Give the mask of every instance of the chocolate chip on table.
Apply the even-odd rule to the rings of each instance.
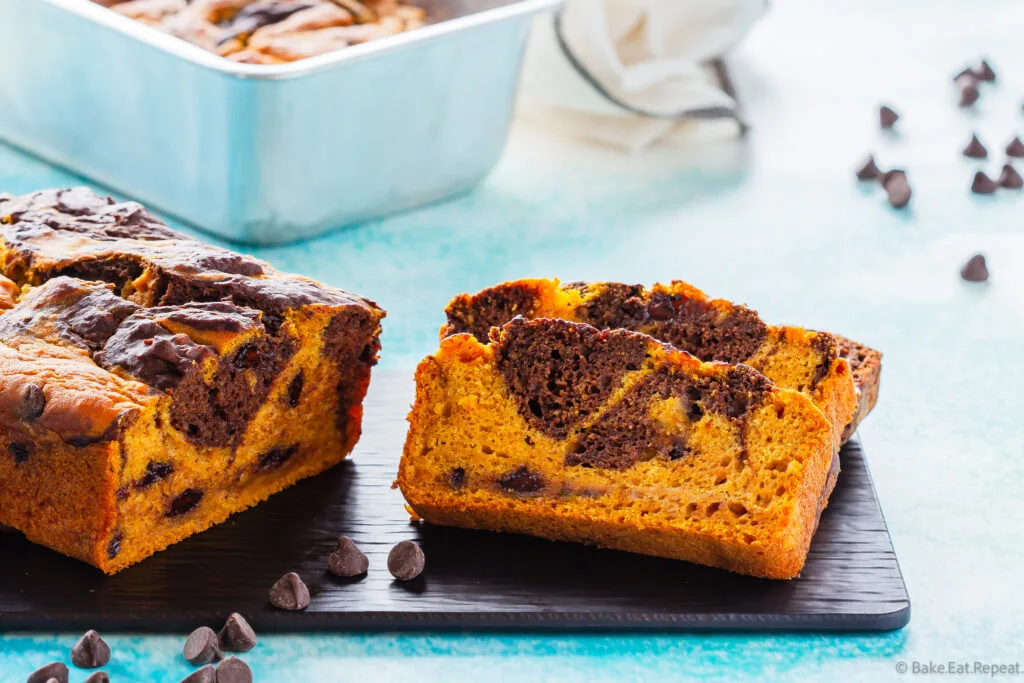
[[[994,82],[997,78],[994,71],[987,61],[982,60],[978,68],[974,72],[977,78],[982,81],[990,82]]]
[[[980,94],[976,82],[964,82],[960,84],[960,92],[959,107],[968,107],[974,104],[979,98]]]
[[[243,661],[235,657],[229,657],[219,664],[216,670],[216,683],[252,683],[253,679],[253,675],[249,666]]]
[[[967,84],[971,84],[976,85],[979,81],[978,77],[973,68],[967,67],[954,76],[953,80],[955,84],[961,87]]]
[[[987,150],[975,133],[969,142],[962,151],[963,155],[970,158],[976,158],[980,159],[987,158],[988,155]]]
[[[303,610],[310,604],[310,595],[307,587],[298,574],[293,572],[289,572],[279,579],[270,589],[269,598],[272,605],[280,609],[292,611]]]
[[[65,664],[58,662],[54,662],[41,667],[29,676],[26,683],[48,683],[54,678],[59,683],[68,683],[69,677],[69,669]]]
[[[100,671],[92,674],[85,679],[84,683],[110,683],[110,679],[108,674],[102,671]]]
[[[981,282],[988,281],[989,275],[985,258],[982,254],[976,254],[969,259],[967,263],[963,266],[960,272],[962,279],[972,282]]]
[[[217,677],[215,668],[211,665],[207,665],[202,668],[185,677],[180,683],[217,683]]]
[[[896,111],[887,105],[881,105],[879,109],[879,121],[881,129],[891,129],[900,117]]]
[[[232,613],[218,635],[219,640],[222,651],[240,653],[247,652],[255,647],[257,643],[257,635],[245,618],[237,613]]]
[[[220,660],[223,656],[217,634],[208,627],[204,626],[198,628],[190,634],[183,649],[184,658],[191,664],[196,665],[208,664]]]
[[[876,179],[881,175],[881,171],[876,164],[873,155],[869,155],[858,167],[856,173],[857,179],[862,181]]]
[[[1024,142],[1021,141],[1019,137],[1015,137],[1008,145],[1006,149],[1006,154],[1009,156],[1019,158],[1024,157]]]
[[[971,188],[971,191],[976,194],[993,194],[997,188],[997,184],[982,171],[978,171],[975,175]]]
[[[389,572],[399,581],[409,581],[419,576],[425,568],[425,556],[419,545],[411,541],[402,541],[393,547],[388,556],[387,564]]]
[[[341,536],[338,541],[338,549],[329,557],[328,568],[333,575],[345,578],[349,578],[365,574],[368,570],[369,562],[366,556],[348,536]]]
[[[1009,189],[1021,189],[1024,185],[1024,179],[1018,171],[1010,164],[1005,164],[996,183],[1001,187]]]
[[[73,664],[79,668],[92,669],[99,668],[106,665],[110,660],[111,651],[108,645],[95,630],[89,630],[76,642],[71,651],[71,659]]]
[[[910,201],[912,194],[912,190],[907,180],[905,173],[901,171],[889,171],[883,181],[883,186],[887,193],[888,200],[894,208],[904,208]]]

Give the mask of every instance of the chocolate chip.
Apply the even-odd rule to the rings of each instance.
[[[285,464],[295,453],[298,449],[298,445],[294,444],[287,447],[280,447],[274,448],[261,455],[257,464],[256,471],[263,472],[273,470],[278,468]]]
[[[873,155],[869,155],[858,167],[856,174],[857,179],[862,181],[876,179],[882,174],[874,159]]]
[[[905,174],[900,173],[893,176],[885,182],[884,187],[887,193],[888,200],[893,207],[898,208],[904,208],[909,202],[912,195],[912,191],[907,181]]]
[[[1024,179],[1011,164],[1005,164],[997,181],[998,185],[1004,188],[1011,189],[1021,189],[1024,185]]]
[[[123,535],[121,531],[115,531],[110,540],[107,547],[107,553],[108,559],[112,559],[118,555],[120,551],[123,538]]]
[[[71,653],[72,663],[79,668],[92,669],[99,668],[106,665],[110,660],[111,651],[108,645],[95,630],[88,630],[73,647]]]
[[[883,129],[891,129],[895,123],[900,119],[899,114],[892,108],[886,105],[882,105],[879,109],[879,117],[880,127]]]
[[[197,489],[188,489],[177,497],[172,501],[166,514],[167,517],[175,517],[183,515],[191,511],[197,507],[203,498],[203,492]]]
[[[179,683],[217,683],[216,669],[211,665],[207,665],[202,668],[189,675]]]
[[[893,181],[901,178],[906,181],[906,172],[902,169],[892,169],[882,174],[879,180],[884,189]]]
[[[147,464],[146,473],[133,485],[139,489],[143,489],[147,488],[157,481],[164,479],[174,472],[174,466],[169,463],[152,461]]]
[[[980,159],[987,158],[987,150],[975,133],[962,151],[962,155],[972,158],[978,158]]]
[[[269,594],[270,604],[280,609],[294,611],[306,609],[310,603],[310,596],[308,588],[297,573],[289,572],[279,579],[272,587]]]
[[[330,572],[337,576],[347,578],[358,576],[364,574],[368,571],[369,562],[366,556],[348,536],[341,536],[338,541],[338,549],[329,557],[328,566]]]
[[[976,85],[979,79],[973,68],[967,67],[954,76],[953,80],[958,86],[962,87],[967,84],[974,84]]]
[[[971,190],[973,193],[980,194],[993,194],[997,188],[997,184],[982,171],[978,171],[975,175],[972,183]]]
[[[544,481],[541,475],[532,471],[527,466],[523,465],[498,477],[496,481],[499,487],[508,492],[521,493],[534,493],[540,491],[544,486]]]
[[[41,416],[44,410],[46,401],[45,396],[41,387],[35,384],[29,384],[23,390],[21,398],[21,403],[18,409],[18,418],[27,423],[33,422]]]
[[[229,657],[218,665],[216,672],[216,683],[253,683],[253,675],[249,666],[241,660],[235,657]]]
[[[26,462],[31,455],[31,449],[29,445],[15,442],[9,444],[8,449],[16,464],[22,464]]]
[[[1019,137],[1015,137],[1008,145],[1006,149],[1006,154],[1009,156],[1019,158],[1024,157],[1024,142],[1021,141]]]
[[[106,672],[100,671],[92,674],[85,679],[84,683],[110,683],[109,675]]]
[[[389,572],[399,581],[409,581],[416,578],[423,572],[425,565],[425,557],[419,545],[411,541],[402,541],[393,547],[388,556],[387,564]]]
[[[985,258],[982,254],[976,254],[963,266],[960,273],[963,280],[974,282],[981,282],[985,281],[989,278],[989,274]]]
[[[464,468],[460,467],[456,467],[451,470],[448,479],[450,487],[455,490],[460,490],[465,484],[466,473]]]
[[[287,401],[289,406],[293,408],[298,406],[304,386],[304,374],[300,371],[288,385],[287,394]]]
[[[996,75],[994,71],[987,61],[982,60],[978,68],[974,72],[977,78],[982,81],[993,82],[996,80]]]
[[[218,635],[219,640],[222,651],[240,653],[247,652],[255,647],[257,643],[257,635],[245,618],[237,613],[232,613]]]
[[[677,313],[670,297],[662,295],[653,295],[647,308],[648,315],[654,320],[663,321],[671,319]]]
[[[26,683],[49,683],[50,679],[54,679],[60,683],[68,683],[69,677],[69,669],[65,664],[58,662],[54,662],[41,667],[29,676]]]
[[[967,107],[973,105],[979,98],[979,91],[975,82],[966,82],[961,84],[960,89],[959,107]]]
[[[188,638],[183,649],[184,658],[191,664],[196,665],[208,664],[220,660],[223,656],[217,634],[210,627],[202,626],[193,631]]]

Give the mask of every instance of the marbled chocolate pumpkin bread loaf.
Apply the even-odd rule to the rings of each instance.
[[[23,197],[0,197],[0,267],[4,275],[0,321],[0,523],[21,530],[32,540],[113,573],[343,460],[360,437],[361,403],[379,350],[379,323],[384,314],[374,303],[304,278],[280,274],[261,261],[203,244],[170,230],[136,203],[119,204],[83,189],[42,191]]]
[[[874,405],[877,394],[881,354],[861,346],[853,344],[874,357],[875,372],[865,372],[859,355],[850,355],[848,364],[839,350],[852,342],[833,335],[794,327],[767,326],[754,310],[720,299],[713,299],[691,285],[679,281],[647,287],[614,283],[582,283],[560,284],[558,280],[535,279],[506,282],[473,295],[463,294],[452,300],[446,309],[448,323],[442,327],[441,337],[466,331],[485,342],[490,326],[500,326],[518,314],[528,318],[549,317],[588,323],[601,329],[621,328],[643,332],[705,360],[750,365],[782,387],[795,389],[806,393],[833,423],[837,439],[845,442]]]
[[[797,575],[803,566],[828,487],[834,451],[831,423],[804,393],[780,388],[751,368],[704,362],[646,335],[621,329],[601,331],[588,325],[561,320],[517,318],[493,331],[488,345],[465,333],[443,338],[439,351],[421,362],[416,373],[417,391],[397,483],[413,510],[430,523],[514,532],[696,562],[761,577],[788,578]]]

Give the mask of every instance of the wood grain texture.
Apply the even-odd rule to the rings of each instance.
[[[406,430],[405,416],[413,393],[408,372],[377,372],[367,399],[364,435],[352,458],[330,472],[300,484],[261,505],[113,577],[31,543],[12,531],[0,532],[0,630],[112,630],[186,632],[202,624],[218,627],[231,611],[242,612],[260,632],[371,630],[771,630],[893,630],[909,621],[909,599],[859,442],[848,443],[841,452],[842,472],[828,509],[824,512],[804,572],[797,580],[780,582],[750,578],[684,563],[531,538],[410,524],[400,493],[391,489]],[[340,533],[351,536],[370,558],[369,575],[357,580],[338,580],[326,572],[326,563]],[[425,575],[407,585],[394,582],[386,569],[386,555],[395,542],[418,539],[427,555]],[[286,571],[298,571],[312,590],[312,603],[306,612],[284,613],[269,607],[266,591]]]

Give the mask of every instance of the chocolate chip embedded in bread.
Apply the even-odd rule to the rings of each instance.
[[[235,657],[229,657],[217,666],[216,675],[216,679],[217,683],[253,683],[253,675],[249,666],[243,661]]]
[[[886,105],[882,105],[879,109],[879,121],[881,129],[891,129],[900,118],[898,113],[890,107]]]
[[[1021,141],[1019,137],[1014,137],[1012,141],[1008,145],[1006,149],[1006,154],[1009,156],[1019,158],[1024,157],[1024,142]]]
[[[185,677],[180,683],[217,683],[216,671],[213,665],[207,665],[202,668]]]
[[[237,613],[232,613],[217,636],[219,640],[222,651],[241,653],[248,652],[256,646],[257,642],[256,633],[244,617]]]
[[[527,466],[523,465],[517,468],[497,477],[496,482],[499,487],[506,492],[524,494],[536,493],[540,491],[544,488],[545,484],[544,478],[538,473],[530,470]]]
[[[980,159],[987,158],[987,150],[975,133],[969,142],[962,151],[962,154],[970,158],[976,158]]]
[[[108,559],[114,559],[120,552],[123,539],[123,533],[120,531],[115,531],[108,543],[106,551],[107,553]]]
[[[388,556],[387,565],[390,573],[399,581],[410,581],[418,577],[423,571],[425,567],[425,556],[419,545],[411,541],[402,541],[394,546]]]
[[[1024,179],[1018,171],[1010,164],[1005,164],[997,181],[998,186],[1009,189],[1021,189],[1024,185]]]
[[[80,668],[92,669],[104,666],[110,661],[111,652],[108,645],[95,630],[89,630],[76,642],[71,651],[71,659],[74,665]]]
[[[338,549],[329,557],[328,566],[329,571],[337,577],[350,578],[364,574],[368,571],[369,563],[367,557],[348,536],[340,536],[338,543]]]
[[[48,683],[51,679],[55,679],[60,683],[68,683],[69,677],[69,669],[65,664],[58,662],[53,662],[38,669],[29,676],[26,683]]]
[[[986,195],[995,193],[998,187],[996,183],[982,171],[978,171],[975,175],[972,184],[971,191],[976,194],[982,194]]]
[[[169,517],[177,517],[188,513],[195,509],[200,503],[203,497],[203,492],[197,489],[188,489],[171,501],[166,516]]]
[[[460,467],[456,467],[451,470],[448,477],[448,481],[451,488],[455,490],[461,490],[465,484],[466,476],[466,472],[464,468]]]
[[[294,408],[298,406],[304,386],[304,375],[301,370],[291,381],[288,386],[286,394],[287,396],[287,402],[290,407]]]
[[[132,485],[137,489],[145,489],[155,483],[168,477],[174,472],[174,467],[171,463],[152,461],[147,464],[146,473]]]
[[[857,179],[863,181],[876,179],[881,175],[881,171],[876,164],[873,155],[869,155],[858,167],[856,173]]]
[[[280,609],[292,611],[302,610],[308,607],[310,603],[310,594],[308,588],[297,573],[289,572],[279,579],[270,589],[269,598],[271,604]]]
[[[202,626],[193,631],[188,638],[183,649],[183,656],[190,664],[197,665],[207,664],[220,660],[223,656],[217,634],[210,627]]]
[[[298,444],[293,444],[286,447],[277,447],[272,449],[261,455],[257,464],[256,471],[261,473],[274,470],[281,467],[290,460],[293,455],[298,451]]]
[[[13,458],[16,464],[22,464],[28,461],[32,452],[31,447],[27,444],[12,442],[8,445],[8,451]]]
[[[987,281],[989,277],[989,273],[984,255],[980,254],[976,254],[969,259],[967,263],[963,266],[960,273],[963,280],[973,282],[980,282]]]
[[[21,402],[18,409],[18,416],[23,422],[30,423],[38,419],[42,414],[45,408],[46,399],[43,390],[39,385],[33,383],[25,386],[22,391],[21,398]]]

